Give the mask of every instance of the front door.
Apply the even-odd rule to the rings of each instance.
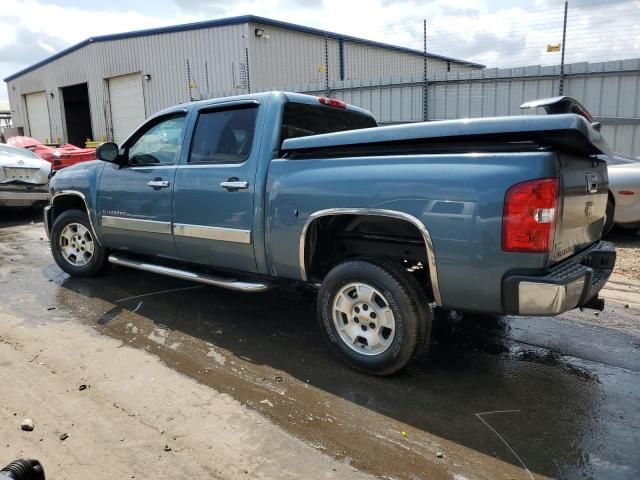
[[[184,260],[214,267],[250,272],[256,272],[253,231],[255,178],[257,164],[259,157],[259,142],[254,136],[259,108],[254,101],[242,101],[203,107],[198,112],[189,152],[184,161],[178,168],[175,181],[173,231],[179,257]]]
[[[180,113],[154,119],[144,125],[126,142],[121,150],[124,157],[121,165],[109,164],[105,166],[100,181],[98,204],[103,241],[106,247],[143,254],[158,255],[175,258],[176,252],[171,228],[173,192],[176,169],[181,150],[182,132],[185,121],[185,113]]]

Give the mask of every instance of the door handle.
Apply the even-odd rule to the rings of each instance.
[[[249,183],[246,181],[240,181],[237,179],[233,178],[226,181],[220,182],[220,186],[227,189],[231,191],[233,190],[246,189],[249,187]]]
[[[147,182],[147,185],[155,189],[166,188],[170,186],[170,182],[165,180],[152,180]]]

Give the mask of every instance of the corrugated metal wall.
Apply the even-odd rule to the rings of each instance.
[[[90,44],[7,83],[14,124],[25,127],[25,133],[29,134],[26,118],[24,95],[36,91],[46,91],[49,104],[49,113],[53,140],[65,138],[63,120],[61,87],[88,82],[92,126],[94,138],[99,138],[108,134],[109,112],[107,78],[138,72],[151,75],[151,79],[144,82],[145,109],[148,115],[175,104],[189,101],[189,90],[186,62],[189,61],[191,81],[195,86],[191,92],[193,98],[206,98],[247,92],[238,80],[246,60],[245,50],[247,45],[247,24],[137,37]]]
[[[251,85],[253,91],[283,90],[296,91],[306,90],[311,85],[318,89],[324,89],[326,84],[325,61],[325,40],[322,36],[303,33],[256,23],[250,23]],[[404,75],[423,75],[423,57],[418,54],[402,52],[367,44],[328,38],[327,43],[329,84],[336,84],[342,81],[351,82],[371,82],[375,84]],[[466,71],[479,68],[445,61],[430,56],[427,67],[429,72]],[[264,33],[260,38],[255,35],[255,29],[261,29]]]
[[[558,82],[559,66],[544,67],[533,66],[524,68],[492,69],[466,72],[436,73],[429,82],[428,95],[428,119],[433,120],[527,114],[518,107],[527,100],[558,96]],[[640,59],[601,63],[578,63],[565,66],[566,77],[564,94],[572,96],[582,102],[603,125],[602,132],[616,152],[640,157]],[[332,86],[332,96],[372,111],[381,123],[421,121],[423,116],[423,84],[421,75],[410,75],[394,79],[390,78],[378,84],[361,82],[334,82]],[[324,94],[324,90],[314,85],[309,85],[308,93]]]

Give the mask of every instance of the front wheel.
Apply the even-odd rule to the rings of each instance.
[[[430,331],[430,310],[421,305],[422,297],[417,294],[410,274],[402,269],[393,267],[387,263],[362,260],[344,262],[331,270],[322,283],[318,296],[318,315],[322,331],[331,349],[343,362],[356,369],[375,375],[389,375],[406,366],[413,356],[424,332]]]
[[[53,224],[50,237],[52,254],[56,262],[61,269],[72,276],[86,277],[95,275],[106,267],[106,253],[95,237],[86,212],[78,210],[68,210],[58,216]]]

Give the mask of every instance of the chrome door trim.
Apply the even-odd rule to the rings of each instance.
[[[102,246],[101,240],[96,233],[96,230],[93,223],[91,213],[89,209],[88,204],[86,197],[82,192],[73,190],[62,190],[54,194],[50,200],[50,204],[55,206],[55,199],[59,197],[69,195],[73,195],[77,196],[83,200],[89,221],[92,232],[98,243]]]
[[[359,215],[380,216],[394,218],[407,221],[416,226],[422,235],[425,245],[429,269],[430,278],[434,296],[435,302],[438,306],[442,306],[442,301],[439,287],[436,263],[432,240],[430,235],[424,224],[417,218],[407,213],[390,210],[380,209],[356,208],[335,208],[317,211],[311,214],[304,224],[299,240],[299,261],[301,277],[303,281],[308,281],[306,272],[305,257],[306,236],[308,229],[312,222],[324,216],[339,215]]]
[[[185,224],[173,224],[173,233],[177,236],[223,241],[251,245],[251,230],[236,229],[219,227]]]
[[[119,229],[137,231],[149,233],[171,234],[171,222],[165,222],[150,220],[137,219],[125,217],[118,217],[102,215],[101,219],[102,223],[102,227],[115,228]]]

